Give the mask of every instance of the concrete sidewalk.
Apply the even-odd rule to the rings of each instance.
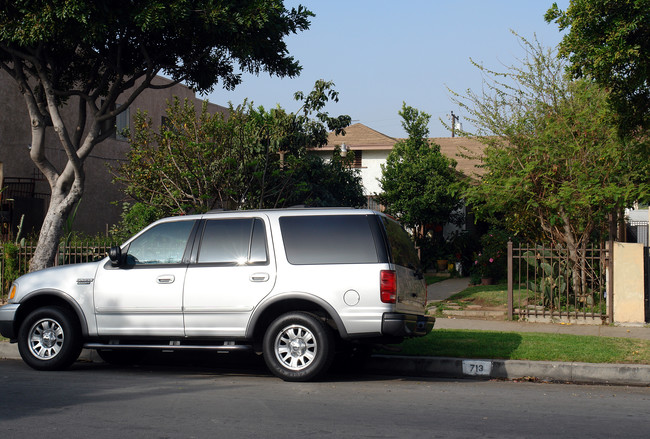
[[[466,289],[469,285],[469,278],[450,278],[427,286],[427,298],[429,302],[444,300],[457,293]]]

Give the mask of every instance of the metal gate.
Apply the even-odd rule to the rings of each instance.
[[[580,253],[572,259],[568,250],[558,246],[532,245],[520,245],[514,246],[512,242],[508,242],[508,318],[516,317],[531,321],[542,321],[556,319],[580,320],[585,322],[589,320],[595,323],[606,323],[611,320],[611,313],[607,306],[612,302],[607,297],[609,284],[606,273],[611,269],[610,251],[604,246],[591,246],[580,249]]]

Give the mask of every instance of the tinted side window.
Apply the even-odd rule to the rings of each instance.
[[[139,265],[142,264],[174,264],[181,263],[186,249],[188,239],[196,221],[177,221],[173,222],[163,223],[153,227],[145,232],[130,243],[127,254],[127,261],[131,264]]]
[[[221,263],[242,265],[251,264],[263,264],[268,261],[265,230],[263,221],[259,219],[247,218],[245,219],[232,219],[210,220],[206,222],[201,242],[198,258],[198,263]]]
[[[388,237],[391,254],[392,263],[402,266],[417,269],[420,267],[420,261],[417,252],[414,247],[414,245],[406,231],[395,221],[385,217],[382,217]]]
[[[313,264],[334,264],[377,263],[378,259],[375,243],[369,224],[369,219],[364,215],[345,215],[335,216],[308,216],[284,217],[280,218],[280,224],[288,261],[292,264],[300,265]]]

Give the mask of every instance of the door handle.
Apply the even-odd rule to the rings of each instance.
[[[251,274],[249,278],[251,282],[264,282],[268,281],[270,277],[268,273],[264,273],[260,272],[261,273],[255,273]]]
[[[160,284],[170,284],[174,282],[176,280],[175,279],[174,275],[161,275],[156,278],[156,282]]]

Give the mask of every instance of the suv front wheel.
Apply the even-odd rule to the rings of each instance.
[[[286,381],[306,381],[314,379],[326,372],[331,364],[334,353],[331,329],[321,320],[312,314],[303,312],[293,312],[282,315],[272,322],[265,334],[263,344],[264,359],[271,372]]]
[[[24,361],[31,367],[38,370],[64,370],[77,360],[82,348],[81,335],[73,315],[67,309],[56,306],[37,308],[26,318],[20,327],[18,335],[18,344],[19,352]]]

